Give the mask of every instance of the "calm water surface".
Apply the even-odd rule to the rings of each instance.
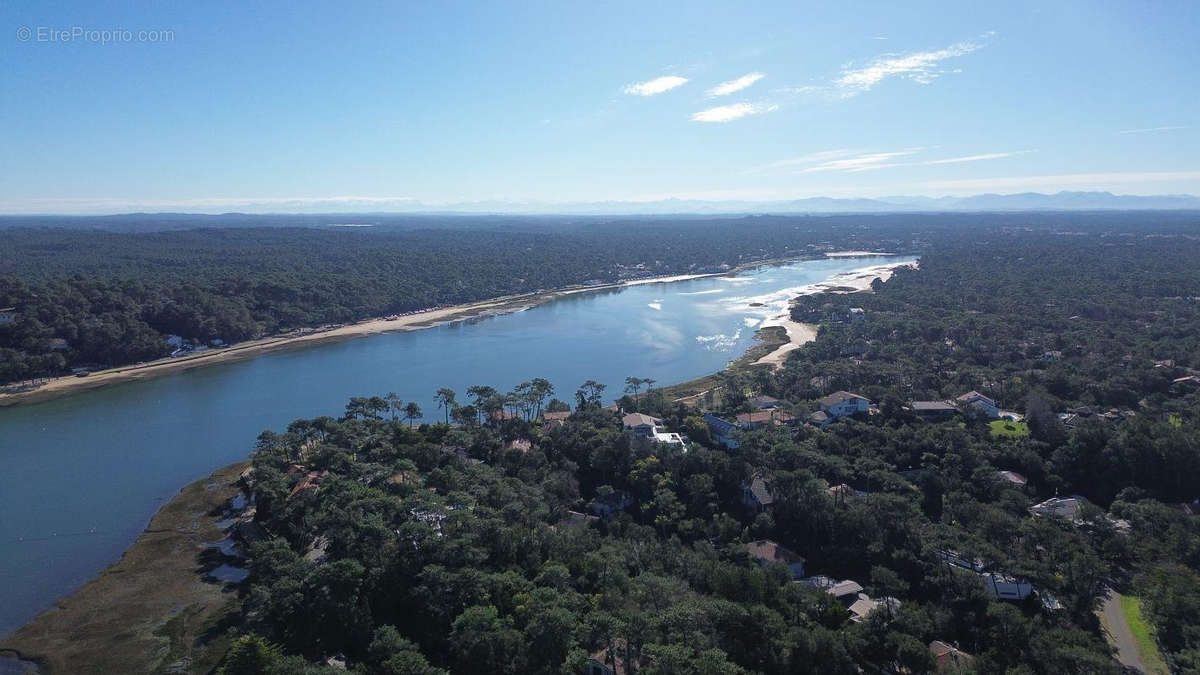
[[[281,353],[78,394],[38,404],[0,409],[0,635],[7,633],[88,580],[121,555],[160,506],[186,484],[224,465],[246,458],[259,431],[281,428],[295,418],[339,414],[350,396],[397,392],[405,401],[418,400],[429,419],[441,418],[432,397],[438,387],[452,387],[464,400],[467,386],[484,383],[506,392],[520,381],[543,376],[555,384],[558,396],[568,401],[579,384],[591,378],[607,384],[609,394],[620,395],[625,376],[650,377],[665,385],[716,372],[751,346],[756,327],[785,311],[787,301],[804,287],[835,275],[900,258],[866,257],[800,262],[751,270],[738,276],[638,285],[619,290],[571,295],[525,311],[405,333],[384,334]]]

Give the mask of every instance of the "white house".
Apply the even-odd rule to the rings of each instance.
[[[641,413],[630,413],[623,416],[622,421],[625,432],[636,438],[640,438],[655,443],[663,443],[674,445],[685,446],[683,439],[678,433],[667,432],[661,419]]]
[[[994,419],[999,418],[1000,414],[998,406],[994,400],[976,391],[971,391],[956,398],[956,402],[963,407],[978,410],[985,414],[990,419]]]
[[[846,391],[837,391],[819,400],[820,410],[833,419],[857,414],[865,414],[869,412],[870,401],[866,397]]]
[[[1073,522],[1077,520],[1083,507],[1089,503],[1087,499],[1078,495],[1072,495],[1067,497],[1053,497],[1033,506],[1029,509],[1032,514],[1038,516],[1055,516]]]

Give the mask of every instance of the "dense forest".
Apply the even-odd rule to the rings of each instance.
[[[449,423],[413,426],[420,413],[385,397],[353,399],[341,416],[303,420],[259,438],[247,479],[255,514],[241,529],[250,568],[221,673],[333,672],[332,661],[359,673],[586,673],[600,663],[620,673],[923,673],[950,666],[952,672],[1039,674],[1119,672],[1095,612],[1110,587],[1139,598],[1172,671],[1200,672],[1200,509],[1200,389],[1193,378],[1200,364],[1200,242],[1194,234],[996,230],[947,233],[927,243],[919,270],[901,272],[871,293],[799,298],[793,316],[821,325],[817,340],[794,352],[784,368],[730,371],[718,391],[687,404],[635,386],[617,404],[656,415],[689,438],[688,448],[634,442],[594,382],[575,391],[573,411],[561,424],[537,421],[553,388],[537,379],[507,397],[486,387],[439,393]],[[754,395],[776,396],[782,410],[804,420],[822,395],[847,389],[872,399],[871,413],[838,420],[830,426],[782,425],[737,433],[737,450],[719,446],[699,414],[706,411],[726,417],[755,409]],[[854,614],[822,588],[796,582],[784,564],[759,564],[750,553],[764,539],[804,557],[805,574],[857,581],[866,596],[884,600],[866,615]],[[1013,419],[989,420],[967,409],[943,421],[921,421],[911,401],[952,399],[970,389],[991,396]],[[1037,590],[1021,600],[1003,600],[988,592],[981,569],[1017,579]],[[1033,516],[1029,507],[1056,495],[1081,497],[1077,514]],[[956,646],[957,664],[935,659],[934,642]],[[757,480],[771,498],[748,507]]]

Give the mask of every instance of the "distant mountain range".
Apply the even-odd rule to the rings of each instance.
[[[70,220],[119,221],[123,223],[171,220],[180,224],[214,218],[237,221],[241,226],[270,225],[270,219],[312,218],[313,224],[355,226],[363,223],[356,217],[367,216],[543,216],[677,216],[818,214],[1061,211],[1200,210],[1200,197],[1189,195],[1116,195],[1109,192],[1063,192],[1054,193],[983,194],[961,197],[892,196],[876,198],[843,198],[817,197],[789,200],[762,201],[669,199],[649,201],[550,202],[522,201],[481,201],[446,204],[428,204],[408,199],[385,200],[348,198],[314,201],[306,200],[212,204],[194,212],[190,209],[87,216],[41,215],[0,215],[0,227],[18,225],[63,225]]]
[[[779,201],[695,200],[670,199],[641,202],[618,201],[557,203],[488,201],[453,204],[434,208],[414,203],[407,204],[403,211],[470,213],[514,213],[602,215],[788,213],[849,213],[1061,210],[1159,210],[1200,209],[1200,198],[1192,195],[1158,195],[1154,196],[1116,195],[1109,192],[1062,192],[1048,194],[1047,193],[985,194],[963,197],[947,197],[893,196],[877,198],[841,198],[819,197]]]

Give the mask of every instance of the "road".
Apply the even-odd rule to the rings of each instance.
[[[1101,621],[1106,632],[1110,643],[1117,649],[1117,659],[1121,664],[1138,672],[1145,673],[1149,672],[1142,660],[1135,640],[1130,629],[1120,602],[1120,596],[1110,589],[1106,589],[1100,612]]]

